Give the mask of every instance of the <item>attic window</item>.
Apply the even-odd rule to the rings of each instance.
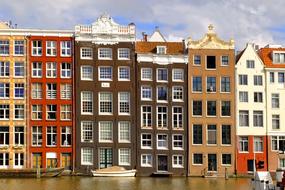
[[[157,46],[157,54],[166,54],[166,46]]]
[[[285,64],[285,52],[280,52],[276,53],[278,52],[273,52],[273,63]]]

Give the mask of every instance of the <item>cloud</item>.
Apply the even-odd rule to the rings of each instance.
[[[20,27],[44,28],[57,29],[73,29],[75,24],[88,24],[93,22],[102,12],[108,12],[117,22],[125,24],[132,22],[136,23],[138,38],[143,30],[150,35],[157,24],[164,35],[171,40],[191,37],[195,39],[201,38],[207,30],[207,26],[211,23],[214,24],[216,31],[221,38],[227,40],[234,38],[236,42],[237,49],[243,48],[247,42],[255,42],[261,45],[270,43],[285,44],[285,39],[284,35],[285,29],[285,13],[282,9],[285,5],[285,0],[279,0],[270,1],[266,0],[238,0],[218,0],[214,1],[210,0],[147,0],[143,1],[139,0],[82,0],[78,1],[70,0],[12,0],[1,2],[0,13],[0,20],[11,20]]]

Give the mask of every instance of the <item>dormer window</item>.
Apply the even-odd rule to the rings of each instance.
[[[157,46],[157,54],[166,54],[166,46]]]
[[[273,55],[273,63],[285,64],[285,52],[274,52],[272,53]]]

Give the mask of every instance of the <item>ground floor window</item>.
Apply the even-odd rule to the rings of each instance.
[[[8,168],[9,164],[9,153],[0,153],[0,168]]]
[[[198,165],[202,165],[203,163],[203,154],[198,153],[194,153],[193,156],[193,164]]]
[[[49,152],[47,153],[46,154],[46,167],[49,168],[54,168],[58,167],[58,163],[57,154],[54,152]]]
[[[42,154],[40,153],[33,153],[32,156],[32,167],[35,168],[42,168]]]
[[[222,165],[231,165],[231,154],[222,154]]]
[[[285,168],[285,158],[279,158],[279,167],[281,168]]]
[[[142,154],[141,157],[141,166],[144,167],[152,167],[152,155],[150,154]]]
[[[183,156],[181,155],[173,155],[172,159],[174,160],[172,160],[173,162],[172,161],[173,168],[183,168]]]
[[[65,168],[65,170],[71,170],[71,154],[69,153],[62,153],[61,158],[61,167]]]
[[[24,153],[15,153],[14,156],[14,167],[17,168],[22,168],[24,165]]]
[[[122,148],[120,149],[119,150],[119,165],[129,166],[131,163],[131,150],[127,148]]]
[[[81,151],[81,165],[93,165],[93,149],[91,148],[82,148]]]

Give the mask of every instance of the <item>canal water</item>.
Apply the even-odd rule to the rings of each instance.
[[[226,180],[222,178],[211,179],[207,178],[188,178],[184,177],[162,178],[139,177],[133,178],[112,178],[78,177],[59,177],[57,178],[43,178],[39,179],[25,178],[26,179],[20,178],[14,179],[10,178],[6,179],[0,177],[0,190],[185,190],[245,190],[251,190],[252,188],[250,185],[250,179],[243,178],[239,179],[232,179]]]

